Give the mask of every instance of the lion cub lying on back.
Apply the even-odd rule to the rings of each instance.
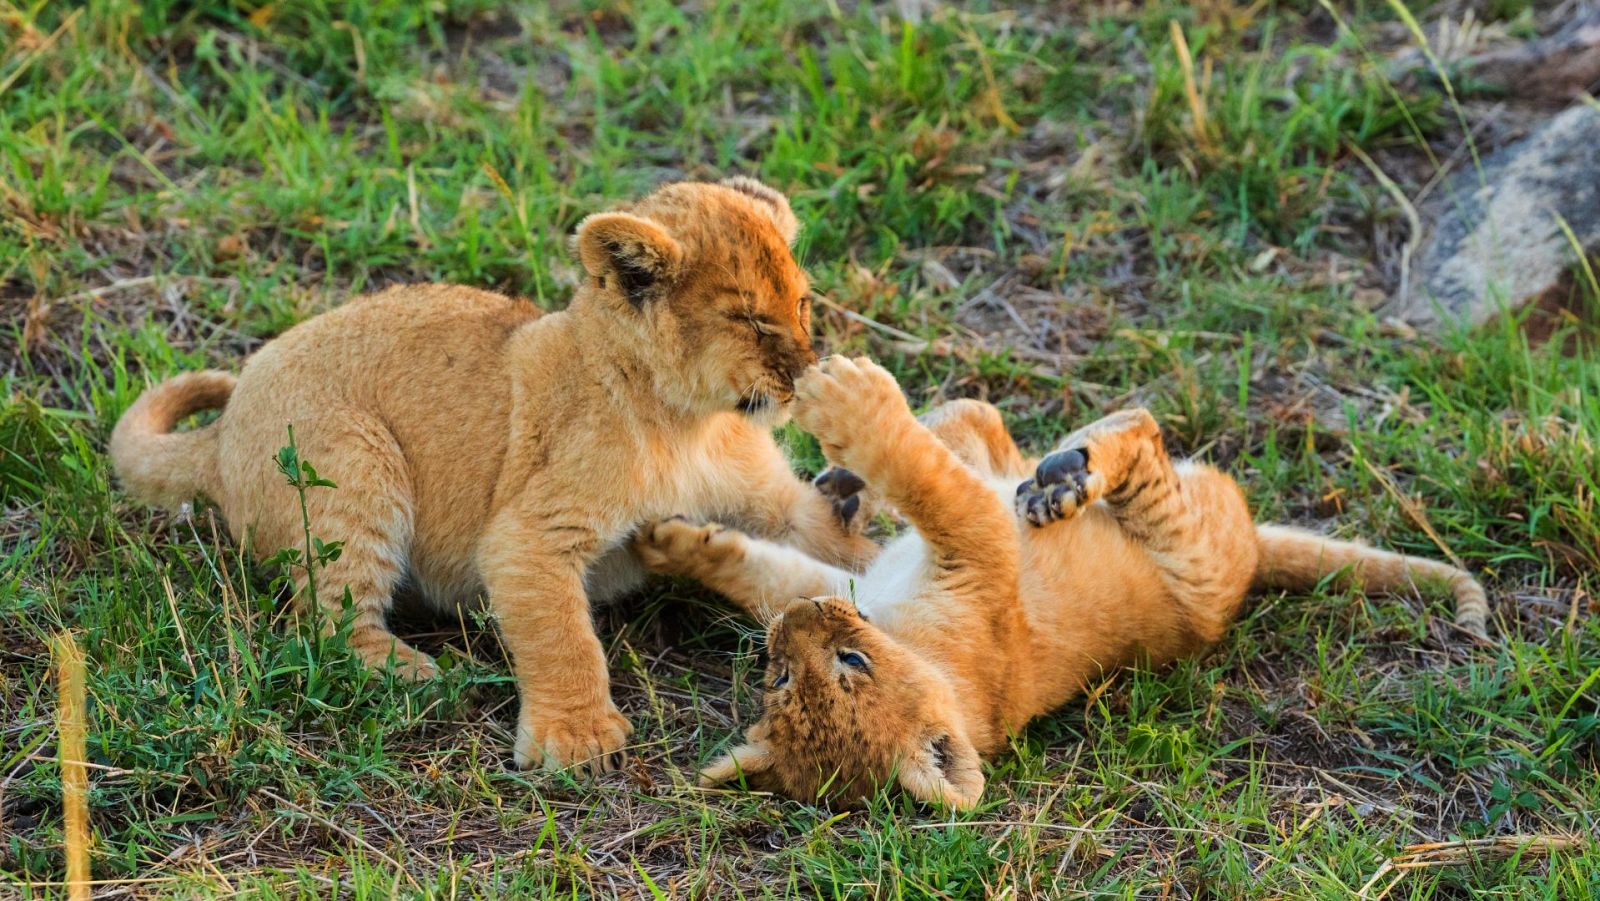
[[[797,550],[717,527],[670,520],[643,531],[635,543],[652,569],[699,578],[769,625],[766,711],[741,744],[702,774],[712,784],[737,778],[799,798],[854,802],[893,775],[918,799],[962,807],[977,803],[984,783],[980,761],[1002,750],[1008,734],[1063,703],[1110,669],[1144,660],[1159,664],[1197,652],[1220,637],[1251,586],[1304,589],[1335,573],[1373,590],[1404,588],[1413,576],[1447,582],[1458,599],[1457,623],[1481,634],[1487,613],[1486,596],[1472,577],[1452,567],[1278,526],[1254,526],[1236,483],[1208,466],[1170,461],[1153,418],[1143,410],[1122,411],[1079,430],[1038,464],[1024,461],[993,407],[972,401],[954,401],[918,422],[891,376],[870,361],[830,358],[798,381],[796,420],[819,439],[829,460],[858,474],[916,527],[893,542],[861,575],[829,565]],[[834,483],[861,482],[839,472]]]
[[[437,285],[396,288],[343,306],[294,327],[253,355],[238,378],[213,371],[182,375],[144,393],[116,425],[109,452],[128,490],[151,502],[175,506],[199,493],[218,503],[234,536],[261,556],[301,544],[300,502],[273,464],[291,423],[301,455],[338,486],[306,495],[313,533],[344,542],[342,554],[320,571],[315,600],[326,628],[340,621],[346,590],[353,609],[349,645],[370,666],[392,662],[413,677],[433,674],[434,662],[391,634],[384,620],[394,592],[404,582],[445,612],[473,603],[485,591],[515,668],[521,701],[515,750],[518,765],[613,767],[630,727],[610,699],[605,655],[591,623],[590,602],[618,595],[645,575],[628,553],[627,538],[641,524],[681,510],[731,518],[757,533],[790,541],[825,560],[848,565],[877,547],[841,526],[830,500],[794,476],[768,430],[786,417],[795,377],[812,362],[808,281],[789,251],[798,223],[781,193],[742,177],[720,184],[670,184],[629,207],[588,217],[577,228],[576,249],[588,276],[565,311],[542,316],[530,303],[468,288]],[[173,433],[184,416],[222,407],[215,424]]]

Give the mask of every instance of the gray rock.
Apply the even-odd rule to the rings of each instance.
[[[1600,251],[1600,109],[1583,103],[1565,110],[1526,138],[1485,158],[1482,177],[1470,168],[1452,177],[1422,217],[1429,222],[1412,263],[1410,278],[1385,311],[1421,328],[1435,330],[1446,323],[1482,324],[1504,309],[1516,310],[1555,289],[1578,260],[1571,242],[1560,228],[1558,216],[1568,224],[1587,255]]]
[[[1518,100],[1568,101],[1592,89],[1600,79],[1600,8],[1595,8],[1574,17],[1555,33],[1533,41],[1493,50],[1473,57],[1466,61],[1462,71],[1483,85],[1503,92],[1507,97]]]

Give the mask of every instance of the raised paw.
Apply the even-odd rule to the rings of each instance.
[[[641,561],[650,571],[670,575],[696,576],[708,564],[727,562],[744,551],[746,538],[743,534],[714,523],[697,524],[681,517],[673,517],[645,525],[634,535],[633,546]]]
[[[1090,468],[1088,448],[1073,448],[1049,454],[1039,463],[1034,476],[1018,486],[1015,502],[1016,514],[1036,527],[1072,517],[1081,509],[1099,499],[1104,494],[1104,480]]]
[[[516,765],[523,769],[539,767],[548,771],[569,770],[584,776],[594,776],[620,769],[625,759],[624,748],[632,729],[631,724],[608,699],[592,708],[560,713],[537,709],[524,712],[518,727],[514,752]]]
[[[849,470],[841,467],[832,467],[821,473],[813,483],[820,493],[830,500],[834,514],[844,529],[857,532],[873,515],[870,509],[862,516],[863,507],[872,505],[862,503],[866,485],[865,480]]]
[[[859,446],[892,439],[897,426],[905,422],[914,422],[905,398],[893,376],[869,359],[833,356],[812,367],[797,380],[795,418],[801,427],[816,437],[829,457],[858,470],[863,469],[851,463],[853,453]]]

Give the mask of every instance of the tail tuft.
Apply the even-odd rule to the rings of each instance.
[[[1257,529],[1260,552],[1255,587],[1306,591],[1329,577],[1367,592],[1400,591],[1420,582],[1435,581],[1449,587],[1456,601],[1455,625],[1478,638],[1487,638],[1488,598],[1480,583],[1465,571],[1442,562],[1384,551],[1354,542],[1340,541],[1286,526],[1260,525]]]
[[[152,505],[173,509],[201,493],[215,498],[220,481],[215,429],[209,426],[185,432],[172,432],[177,423],[197,412],[225,407],[236,382],[234,375],[219,371],[202,371],[179,375],[145,391],[120,418],[111,436],[109,451],[114,468],[129,493]]]

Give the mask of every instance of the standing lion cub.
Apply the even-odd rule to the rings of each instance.
[[[1456,567],[1273,525],[1254,525],[1238,485],[1210,466],[1169,460],[1154,419],[1143,409],[1118,412],[1069,435],[1057,451],[1034,463],[1024,460],[993,406],[958,400],[917,421],[892,377],[870,361],[832,358],[799,380],[796,419],[841,467],[820,483],[843,495],[867,487],[901,510],[915,529],[891,542],[864,573],[830,565],[799,550],[723,528],[673,519],[642,529],[635,542],[653,569],[702,579],[768,626],[764,714],[738,746],[703,774],[710,783],[738,779],[800,798],[853,802],[892,778],[920,799],[964,808],[977,804],[984,784],[981,760],[998,753],[1012,733],[1066,701],[1110,670],[1142,660],[1158,665],[1198,651],[1221,637],[1251,586],[1307,589],[1332,576],[1375,590],[1404,589],[1413,578],[1447,585],[1456,593],[1458,626],[1482,635],[1489,608],[1481,585]]]
[[[432,660],[391,634],[384,620],[396,588],[406,582],[439,609],[453,610],[486,593],[514,665],[521,700],[515,748],[517,764],[602,771],[615,768],[631,726],[611,702],[605,656],[591,623],[590,602],[618,595],[644,576],[624,544],[638,524],[682,511],[729,520],[839,565],[854,565],[876,551],[818,491],[795,478],[769,431],[786,417],[797,375],[816,360],[809,339],[809,288],[789,249],[798,225],[784,196],[758,182],[740,177],[720,184],[670,184],[626,209],[589,216],[578,227],[575,247],[588,276],[566,311],[542,316],[529,303],[469,288],[435,285],[395,288],[342,306],[291,329],[253,355],[238,377],[216,371],[183,374],[144,393],[117,424],[109,447],[116,470],[133,495],[170,507],[201,493],[219,505],[233,535],[260,557],[300,543],[299,499],[274,467],[291,423],[300,453],[338,486],[306,496],[313,533],[344,542],[342,555],[319,573],[317,599],[325,628],[340,620],[346,588],[353,603],[350,646],[368,665],[392,664],[416,678],[436,672]],[[176,423],[198,411],[222,407],[213,425],[174,433]]]

